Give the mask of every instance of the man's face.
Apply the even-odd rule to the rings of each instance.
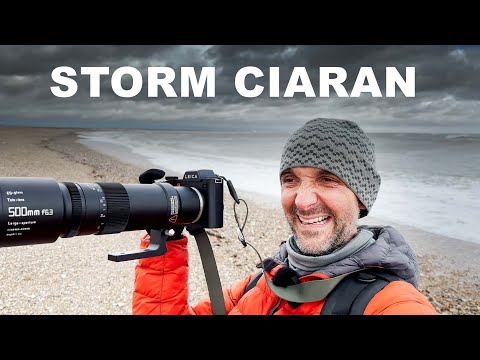
[[[281,176],[281,196],[284,213],[296,238],[297,245],[304,254],[319,255],[333,250],[343,245],[353,238],[357,231],[356,222],[358,218],[360,207],[364,208],[355,195],[339,178],[331,173],[321,169],[312,167],[295,167],[285,171]]]

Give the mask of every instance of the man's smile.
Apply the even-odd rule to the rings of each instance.
[[[314,217],[310,216],[311,217],[307,217],[301,216],[297,214],[297,218],[301,228],[312,230],[317,229],[324,229],[327,225],[333,221],[333,217],[329,215],[318,215]]]

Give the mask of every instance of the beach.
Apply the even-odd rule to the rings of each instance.
[[[131,314],[131,301],[133,289],[135,261],[113,262],[108,260],[107,255],[111,252],[135,250],[144,231],[132,231],[108,235],[88,235],[69,238],[60,238],[53,243],[0,248],[0,314]],[[117,156],[105,155],[83,145],[78,140],[77,132],[87,130],[69,129],[14,127],[0,127],[0,176],[29,176],[53,178],[57,180],[83,183],[102,182],[138,183],[138,175],[152,166],[140,157],[130,156],[122,162],[121,150],[115,152]],[[462,240],[431,233],[414,227],[384,222],[380,219],[367,217],[360,223],[394,226],[403,234],[415,252],[420,268],[420,291],[429,299],[440,314],[480,314],[480,245]],[[224,228],[208,230],[222,284],[225,288],[255,270],[260,259],[252,248],[243,246],[238,239],[232,201],[225,188]],[[248,219],[244,232],[247,241],[254,246],[263,258],[275,253],[280,242],[287,238],[290,231],[280,208],[269,207],[253,194],[241,193],[241,197],[248,202]],[[190,269],[189,281],[190,291],[189,301],[193,303],[208,295],[203,269],[194,238],[189,235]]]

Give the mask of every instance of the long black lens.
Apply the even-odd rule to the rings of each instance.
[[[154,228],[169,228],[174,225],[195,223],[201,217],[203,209],[203,197],[197,189],[183,186],[174,186],[168,183],[140,184],[59,182],[49,178],[15,177],[0,178],[0,247],[16,246],[54,242],[60,237],[69,237],[93,234],[99,235]]]

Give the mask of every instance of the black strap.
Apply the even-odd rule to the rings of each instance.
[[[369,269],[349,276],[342,280],[334,290],[329,295],[321,311],[320,315],[363,315],[366,307],[375,294],[384,288],[390,281],[401,280],[399,277],[392,273],[381,269]]]
[[[261,277],[263,273],[262,271],[259,271],[250,281],[247,285],[244,291],[244,295],[246,293],[254,287],[256,287],[255,286]]]
[[[213,315],[226,315],[226,311],[221,282],[215,260],[214,255],[208,236],[202,227],[188,226],[187,231],[194,236],[197,244],[205,275],[211,303]]]

